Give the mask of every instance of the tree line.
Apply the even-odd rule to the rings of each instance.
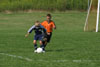
[[[88,0],[0,0],[0,11],[11,10],[11,11],[24,10],[32,9],[33,10],[42,10],[53,11],[58,10],[58,11],[73,10],[87,10],[88,4]]]

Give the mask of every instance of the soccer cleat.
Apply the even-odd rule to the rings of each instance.
[[[41,51],[44,53],[45,53],[45,50]]]
[[[34,50],[34,53],[37,53],[37,50]]]

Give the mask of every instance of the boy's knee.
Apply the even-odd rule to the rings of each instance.
[[[40,41],[40,45],[42,45],[42,41]]]

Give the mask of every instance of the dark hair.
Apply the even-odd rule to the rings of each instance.
[[[47,14],[47,16],[51,17],[51,14]]]

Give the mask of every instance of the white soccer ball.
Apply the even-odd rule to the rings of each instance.
[[[38,49],[37,47],[37,53],[42,53],[43,49],[39,47]]]

